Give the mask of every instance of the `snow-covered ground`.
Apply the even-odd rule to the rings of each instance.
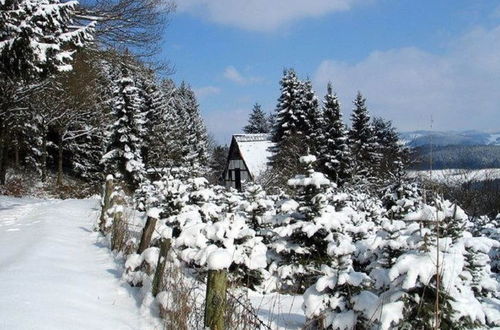
[[[273,329],[279,330],[284,329],[302,329],[305,322],[305,316],[302,309],[303,299],[303,295],[284,295],[276,293],[272,293],[264,295],[253,292],[249,292],[249,298],[260,319],[262,320]]]
[[[440,183],[445,183],[449,184],[458,185],[467,182],[476,182],[480,181],[489,180],[500,179],[500,168],[493,168],[491,169],[468,170],[466,169],[447,169],[428,171],[409,171],[408,175],[412,178],[416,178],[424,180],[429,180]]]
[[[139,292],[121,280],[122,269],[119,263],[115,261],[108,248],[99,244],[98,236],[92,230],[98,211],[98,200],[40,200],[0,197],[0,329],[153,329],[158,327],[148,311],[142,311],[139,307]]]

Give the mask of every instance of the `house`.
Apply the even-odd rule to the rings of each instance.
[[[244,182],[254,182],[265,172],[268,167],[269,158],[271,155],[270,147],[272,147],[273,143],[269,134],[235,134],[232,138],[225,170],[223,174],[224,182],[226,187],[233,187],[240,191]]]

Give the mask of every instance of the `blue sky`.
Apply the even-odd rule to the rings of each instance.
[[[358,89],[366,96],[369,109],[373,115],[391,119],[400,130],[429,129],[431,114],[436,129],[448,130],[471,129],[500,131],[500,2],[489,0],[212,0],[177,0],[177,9],[166,32],[161,57],[171,62],[176,69],[171,78],[178,82],[185,80],[196,90],[208,129],[220,143],[226,143],[232,133],[238,133],[245,124],[253,104],[258,101],[268,113],[274,110],[279,93],[279,82],[284,67],[294,67],[302,78],[311,78],[320,99],[324,94],[326,83],[332,81],[342,103],[344,116],[348,117],[352,108],[351,101]]]

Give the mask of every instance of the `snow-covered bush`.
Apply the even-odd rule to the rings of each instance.
[[[331,235],[327,252],[329,257],[321,267],[321,277],[304,293],[304,310],[311,324],[334,329],[371,328],[389,329],[406,327],[415,328],[431,328],[435,326],[435,302],[438,295],[440,308],[439,321],[441,328],[469,328],[479,326],[497,326],[499,317],[498,280],[490,268],[490,256],[500,242],[484,237],[475,237],[466,230],[467,216],[461,208],[450,202],[437,197],[426,205],[416,187],[404,188],[394,186],[401,194],[385,194],[384,200],[392,203],[377,203],[375,196],[360,202],[360,194],[351,191],[342,196],[345,214],[350,208],[352,212]]]
[[[294,199],[282,202],[274,221],[275,225],[274,230],[275,237],[271,245],[276,260],[273,268],[276,272],[281,285],[280,290],[295,292],[303,292],[319,274],[319,267],[325,262],[327,245],[329,240],[332,214],[336,212],[327,202],[328,188],[333,187],[329,180],[322,174],[313,170],[313,164],[316,160],[314,156],[306,156],[299,158],[306,174],[298,175],[288,181],[289,186],[295,190]]]

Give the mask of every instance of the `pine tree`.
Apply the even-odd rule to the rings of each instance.
[[[341,184],[349,179],[350,168],[352,161],[352,157],[348,143],[347,130],[342,120],[342,116],[340,110],[340,105],[337,97],[333,92],[331,82],[327,87],[327,93],[323,102],[323,127],[324,132],[322,138],[321,146],[320,165],[324,173],[337,184]]]
[[[106,172],[124,181],[131,189],[135,189],[141,181],[145,171],[142,157],[143,137],[144,114],[141,110],[141,100],[139,96],[139,91],[134,82],[127,69],[123,68],[121,77],[117,82],[114,93],[114,97],[112,107],[112,113],[115,121],[109,127],[110,136],[107,151],[102,160],[105,166]]]
[[[21,80],[29,82],[46,77],[53,73],[71,70],[71,61],[74,53],[67,49],[73,47],[80,47],[92,39],[92,29],[93,23],[88,26],[77,26],[74,21],[77,2],[72,1],[64,2],[57,0],[10,0],[0,2],[0,76],[6,80]]]
[[[283,76],[280,82],[281,88],[281,93],[275,113],[275,122],[272,131],[272,141],[275,143],[272,149],[273,154],[270,160],[272,167],[274,181],[273,184],[277,186],[286,187],[286,180],[300,170],[301,166],[298,160],[301,156],[307,153],[307,144],[304,143],[305,117],[302,107],[303,95],[302,83],[298,79],[294,69],[289,69],[284,71]]]
[[[198,171],[205,172],[205,168],[208,164],[208,134],[199,110],[199,106],[194,93],[189,86],[182,84],[181,87],[182,91],[183,104],[187,120],[187,126],[185,127],[186,139],[186,146],[188,147],[183,155],[183,163]]]
[[[248,125],[245,126],[243,130],[245,134],[266,134],[270,132],[270,128],[268,118],[266,118],[266,114],[261,110],[261,105],[257,103],[254,106],[250,115]]]
[[[214,147],[211,153],[210,161],[209,165],[210,169],[210,173],[209,180],[214,184],[223,184],[224,180],[223,175],[227,160],[229,151],[228,145],[218,146]]]
[[[150,135],[150,139],[155,142],[148,145],[148,160],[150,168],[162,169],[168,167],[181,165],[181,150],[183,146],[181,139],[183,135],[183,127],[185,127],[185,117],[181,117],[179,113],[184,113],[181,102],[176,99],[176,87],[173,81],[167,79],[162,81],[158,88],[157,94],[155,98],[155,110],[151,117],[150,124],[151,128]]]
[[[140,100],[141,107],[140,110],[144,119],[143,128],[145,132],[152,132],[154,124],[159,118],[161,111],[162,99],[162,95],[156,83],[153,73],[148,70],[147,71],[138,73],[138,77],[136,78],[138,90],[139,91],[138,96]],[[143,155],[143,161],[147,169],[150,168],[149,159],[150,152],[149,151],[150,146],[157,142],[152,134],[148,133],[149,134],[143,134],[143,142],[141,154]]]
[[[329,231],[323,226],[317,224],[316,220],[322,216],[328,204],[326,195],[330,182],[322,173],[314,171],[314,164],[316,157],[312,155],[300,157],[299,161],[303,168],[302,173],[289,180],[288,184],[292,191],[293,203],[299,203],[296,212],[291,216],[284,215],[280,218],[284,220],[273,230],[277,233],[276,239],[272,244],[280,258],[280,265],[277,271],[282,283],[282,289],[293,292],[304,292],[316,279],[320,272],[320,266],[326,262]]]
[[[380,178],[395,178],[397,179],[404,175],[405,166],[407,162],[408,154],[408,150],[403,145],[400,140],[397,132],[390,121],[385,120],[381,118],[374,118],[372,124],[374,132],[378,145],[378,152],[381,156],[377,171]]]
[[[302,126],[300,127],[303,120],[301,105],[301,83],[298,79],[296,74],[293,69],[284,70],[283,77],[280,82],[281,88],[281,95],[278,101],[278,105],[276,109],[276,120],[273,129],[273,142],[279,144],[296,134],[300,134]]]
[[[318,100],[312,88],[312,83],[308,78],[301,86],[301,107],[304,118],[303,127],[304,127],[302,131],[307,145],[311,154],[319,157],[321,144],[323,140],[323,128],[324,126],[322,113],[320,109]]]
[[[351,117],[352,126],[349,132],[349,142],[353,157],[353,174],[356,180],[367,181],[369,182],[375,180],[375,170],[377,167],[380,160],[380,156],[378,153],[378,146],[370,120],[370,116],[365,104],[366,100],[359,91],[354,102],[354,108]]]

